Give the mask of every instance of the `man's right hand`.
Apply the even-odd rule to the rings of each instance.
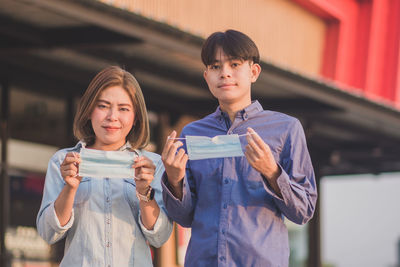
[[[161,156],[165,169],[168,179],[169,184],[173,187],[174,192],[173,192],[176,197],[180,197],[182,193],[182,181],[185,175],[186,165],[188,160],[188,156],[183,148],[179,148],[184,144],[180,141],[175,142],[174,140],[177,134],[174,130],[168,137]]]

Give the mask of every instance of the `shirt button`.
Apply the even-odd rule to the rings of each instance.
[[[225,203],[223,206],[224,210],[225,209],[227,208],[227,204]]]
[[[228,184],[229,182],[228,178],[227,180],[226,178],[224,181],[225,184]]]
[[[225,261],[225,257],[223,256],[222,255],[219,259],[222,261]]]
[[[106,199],[106,202],[110,202],[110,198],[108,196]]]
[[[225,230],[223,228],[222,233],[223,234],[225,235]]]
[[[106,247],[110,247],[111,245],[110,241],[109,243],[108,241],[106,244]]]

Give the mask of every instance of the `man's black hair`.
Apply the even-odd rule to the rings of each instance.
[[[249,60],[255,63],[259,63],[260,59],[259,52],[257,47],[253,41],[246,35],[238,31],[232,30],[228,30],[224,32],[216,32],[210,35],[205,41],[202,47],[201,56],[202,61],[206,67],[216,62],[216,49],[221,48],[226,55],[231,58],[246,60]]]

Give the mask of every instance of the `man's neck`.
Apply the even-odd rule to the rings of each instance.
[[[251,99],[250,101],[242,103],[230,104],[225,104],[220,102],[220,108],[222,111],[227,113],[229,117],[231,122],[234,122],[235,117],[238,111],[240,111],[247,107],[251,104]]]

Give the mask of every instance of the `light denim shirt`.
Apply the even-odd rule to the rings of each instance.
[[[143,155],[151,159],[156,166],[155,177],[151,185],[155,190],[155,198],[161,209],[153,230],[147,230],[141,222],[139,202],[135,193],[136,189],[134,179],[99,179],[83,177],[76,194],[71,218],[65,226],[61,226],[54,209],[54,203],[65,184],[60,172],[60,165],[64,159],[67,152],[73,151],[78,152],[84,144],[80,141],[75,147],[61,150],[55,153],[49,162],[41,206],[37,218],[37,227],[39,235],[51,245],[66,236],[64,256],[59,266],[111,266],[117,267],[124,266],[153,266],[148,243],[157,248],[167,241],[172,231],[172,222],[166,214],[162,199],[160,181],[164,168],[159,155],[142,150],[135,150],[138,155]],[[129,149],[129,144],[120,149]]]
[[[183,196],[181,201],[171,194],[166,175],[162,179],[164,202],[170,215],[176,222],[185,227],[191,227],[191,237],[185,259],[185,267],[200,266],[244,266],[283,267],[288,266],[289,252],[288,232],[284,222],[284,217],[298,224],[305,224],[313,215],[317,199],[316,182],[302,127],[298,120],[282,113],[264,110],[257,101],[238,113],[232,124],[227,114],[218,109],[211,115],[185,126],[180,137],[188,135],[199,135],[211,137],[227,134],[245,134],[248,127],[252,127],[269,146],[275,159],[282,171],[277,181],[282,197],[276,194],[262,175],[252,167],[244,156],[198,160],[189,160],[183,184]],[[242,149],[247,143],[245,137],[241,137]]]

